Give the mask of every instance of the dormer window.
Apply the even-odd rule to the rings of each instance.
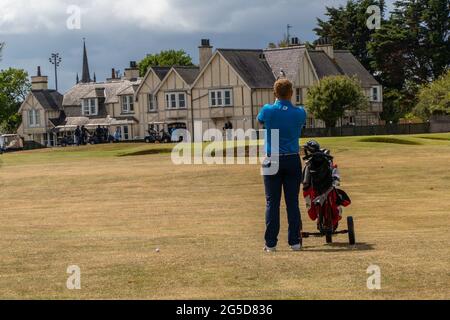
[[[88,99],[83,99],[82,102],[82,114],[85,116],[94,116],[98,115],[98,100],[94,98],[90,98]]]
[[[134,113],[134,99],[132,95],[125,95],[123,96],[122,97],[122,112],[125,113]]]
[[[39,110],[33,109],[32,109],[28,111],[28,121],[29,127],[39,127],[40,125],[40,114]]]

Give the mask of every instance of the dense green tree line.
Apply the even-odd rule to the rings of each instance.
[[[327,21],[318,19],[318,26],[315,30],[320,37],[330,37],[336,49],[346,49],[351,51],[362,63],[367,69],[371,71],[384,87],[384,108],[383,119],[390,121],[397,121],[402,117],[411,112],[418,101],[418,93],[421,87],[437,79],[446,72],[450,65],[450,46],[449,37],[450,15],[450,0],[403,0],[394,2],[394,9],[387,18],[385,0],[349,0],[346,5],[337,8],[327,7],[326,11]],[[372,30],[367,27],[367,20],[370,15],[366,11],[370,5],[379,5],[381,16],[381,25],[379,29]]]

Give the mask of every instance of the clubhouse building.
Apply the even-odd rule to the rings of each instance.
[[[291,46],[286,48],[266,49],[213,49],[208,39],[203,39],[199,48],[199,65],[192,67],[174,66],[160,67],[150,67],[144,77],[140,77],[136,62],[132,61],[121,76],[113,68],[110,77],[103,82],[98,82],[90,76],[86,44],[83,51],[83,67],[81,80],[76,75],[76,84],[64,94],[48,89],[48,77],[42,75],[39,66],[36,76],[31,77],[32,89],[20,108],[23,120],[18,132],[26,141],[32,141],[44,146],[56,146],[59,137],[72,133],[77,127],[83,125],[89,130],[94,130],[97,126],[108,127],[111,134],[120,129],[122,140],[143,140],[149,129],[170,131],[179,128],[186,128],[193,134],[194,122],[202,121],[202,131],[214,128],[222,130],[226,122],[231,122],[234,129],[260,129],[255,117],[263,105],[274,101],[273,84],[280,75],[287,77],[294,85],[293,104],[304,104],[308,90],[324,77],[332,75],[347,75],[357,78],[370,102],[368,110],[355,113],[347,112],[337,125],[368,125],[379,124],[382,110],[382,87],[348,50],[334,50],[332,45],[320,41],[313,51],[298,43],[298,38],[293,38]],[[307,128],[324,127],[323,122],[308,115]]]

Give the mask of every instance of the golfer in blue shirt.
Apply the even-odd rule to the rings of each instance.
[[[302,172],[299,141],[301,133],[306,121],[306,112],[303,107],[294,106],[291,102],[293,91],[292,83],[286,79],[279,79],[274,85],[274,93],[277,99],[273,105],[264,105],[256,119],[263,125],[267,132],[265,146],[268,159],[264,164],[270,166],[270,159],[275,156],[278,158],[278,171],[271,175],[264,175],[264,179],[266,199],[266,216],[265,251],[270,252],[276,251],[280,226],[280,205],[282,190],[284,191],[289,226],[288,233],[288,241],[292,250],[297,251],[301,250],[302,245],[301,236],[302,225],[300,216],[299,201],[300,186],[302,178]],[[279,130],[279,139],[278,148],[272,148],[271,130]]]

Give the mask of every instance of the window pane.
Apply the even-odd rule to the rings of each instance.
[[[218,106],[222,106],[223,105],[222,98],[222,93],[221,91],[217,91],[217,104]]]
[[[33,110],[31,110],[28,112],[29,118],[29,126],[32,126],[34,124],[33,119]]]
[[[211,96],[211,106],[216,106],[216,92],[214,91],[212,91],[210,92]]]
[[[224,93],[225,97],[225,104],[226,106],[230,106],[231,104],[231,92],[230,90],[226,90]]]
[[[151,110],[149,111],[154,110],[154,105],[153,96],[154,95],[150,94],[148,96],[148,109]]]
[[[179,108],[184,108],[186,107],[185,98],[185,94],[183,93],[178,95],[179,97]]]
[[[90,99],[89,104],[90,102],[90,113],[91,115],[95,115],[97,113],[96,110],[95,99]]]
[[[170,98],[171,102],[171,108],[175,109],[177,107],[176,98],[176,94],[171,94]]]
[[[128,96],[128,99],[129,111],[133,112],[134,110],[134,101],[133,96]]]

